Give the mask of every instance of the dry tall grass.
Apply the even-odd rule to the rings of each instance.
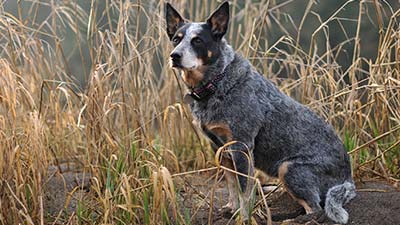
[[[173,218],[178,224],[191,222],[179,208],[175,178],[186,174],[181,172],[212,167],[213,156],[204,140],[196,133],[191,124],[190,113],[180,99],[184,89],[177,76],[168,66],[167,60],[171,47],[164,30],[163,1],[136,1],[106,0],[106,7],[100,7],[97,1],[91,1],[90,11],[86,11],[74,1],[44,1],[32,0],[25,9],[19,0],[17,14],[5,11],[5,2],[0,3],[0,217],[0,224],[43,224],[55,219],[47,217],[43,209],[44,188],[47,183],[47,167],[63,161],[77,161],[85,171],[93,175],[88,199],[82,199],[78,210],[68,218],[58,218],[56,223],[153,224],[166,223]],[[332,123],[343,139],[353,159],[354,175],[357,179],[377,176],[393,182],[399,182],[400,124],[400,49],[398,20],[400,12],[385,1],[348,1],[325,20],[313,11],[314,0],[309,1],[300,24],[292,24],[298,34],[287,34],[274,43],[265,34],[271,26],[291,19],[282,9],[294,1],[262,0],[244,5],[235,0],[232,3],[232,24],[226,38],[253,63],[257,69],[278,84],[282,90],[310,107]],[[358,7],[359,14],[351,22],[357,25],[355,36],[349,36],[345,42],[330,46],[329,32],[345,32],[329,30],[329,24],[346,21],[340,14],[348,7]],[[360,32],[362,22],[370,19],[379,26],[379,44],[377,60],[369,60],[360,56],[363,47]],[[199,1],[171,1],[178,8],[187,10],[188,17],[193,20],[203,20],[218,4],[215,0],[210,4]],[[312,34],[309,48],[300,43],[299,38],[304,29],[307,17],[317,17],[321,22]],[[348,43],[355,43],[350,67],[344,71],[337,62],[338,55],[342,53],[342,47]],[[86,74],[84,68],[72,68],[70,52],[77,52],[84,66],[90,64],[90,72]],[[74,38],[75,45],[71,51],[63,45],[65,37]],[[38,20],[38,8],[45,8],[49,13],[44,19]],[[90,54],[90,60],[84,57],[86,51]],[[75,78],[84,80],[84,85]]]

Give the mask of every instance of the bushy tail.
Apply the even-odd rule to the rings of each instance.
[[[346,224],[348,221],[349,216],[345,209],[343,207],[344,203],[345,204],[356,196],[355,187],[353,183],[351,182],[347,182],[347,181],[342,184],[338,185],[337,185],[329,189],[327,193],[325,204],[325,212],[328,217],[334,221],[341,224]]]

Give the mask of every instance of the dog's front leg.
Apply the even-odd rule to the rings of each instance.
[[[239,198],[240,206],[240,212],[243,219],[246,220],[251,216],[250,214],[252,210],[254,202],[254,183],[255,183],[253,178],[254,174],[254,165],[252,153],[251,149],[247,146],[242,143],[238,142],[229,147],[228,153],[229,153],[234,169],[238,173],[230,175],[230,179],[235,180],[231,182],[231,187],[229,187],[229,181],[227,178],[228,184],[228,188],[233,189],[233,190],[229,192],[234,194],[239,196],[234,197],[235,199]]]
[[[235,173],[231,171],[226,170],[225,172],[224,170],[224,175],[227,185],[229,195],[228,202],[223,208],[224,210],[226,209],[233,213],[238,209],[239,209],[239,199],[238,197],[240,193],[239,190],[238,182]],[[230,169],[234,171],[235,169],[230,154],[224,154],[227,156],[223,156],[221,160],[221,164],[225,167]]]

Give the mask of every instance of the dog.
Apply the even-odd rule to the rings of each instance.
[[[227,150],[222,154],[221,165],[231,169],[224,172],[229,192],[229,201],[226,207],[234,211],[240,208],[240,214],[246,220],[254,202],[255,181],[249,178],[254,175],[254,168],[260,169],[269,175],[280,179],[286,190],[305,210],[307,214],[323,212],[335,222],[345,224],[350,216],[342,206],[356,196],[351,169],[350,160],[342,142],[332,127],[310,109],[284,94],[271,82],[253,68],[249,61],[233,50],[224,37],[229,26],[229,3],[224,1],[208,18],[205,22],[191,22],[183,18],[170,4],[166,2],[166,31],[174,48],[170,55],[171,66],[180,70],[183,81],[189,90],[184,99],[188,103],[195,122],[209,139],[215,151],[228,143]]]

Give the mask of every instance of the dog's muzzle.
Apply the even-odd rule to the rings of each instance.
[[[182,60],[182,55],[179,53],[174,52],[169,56],[171,57],[172,67],[181,68],[182,68],[181,62]]]

